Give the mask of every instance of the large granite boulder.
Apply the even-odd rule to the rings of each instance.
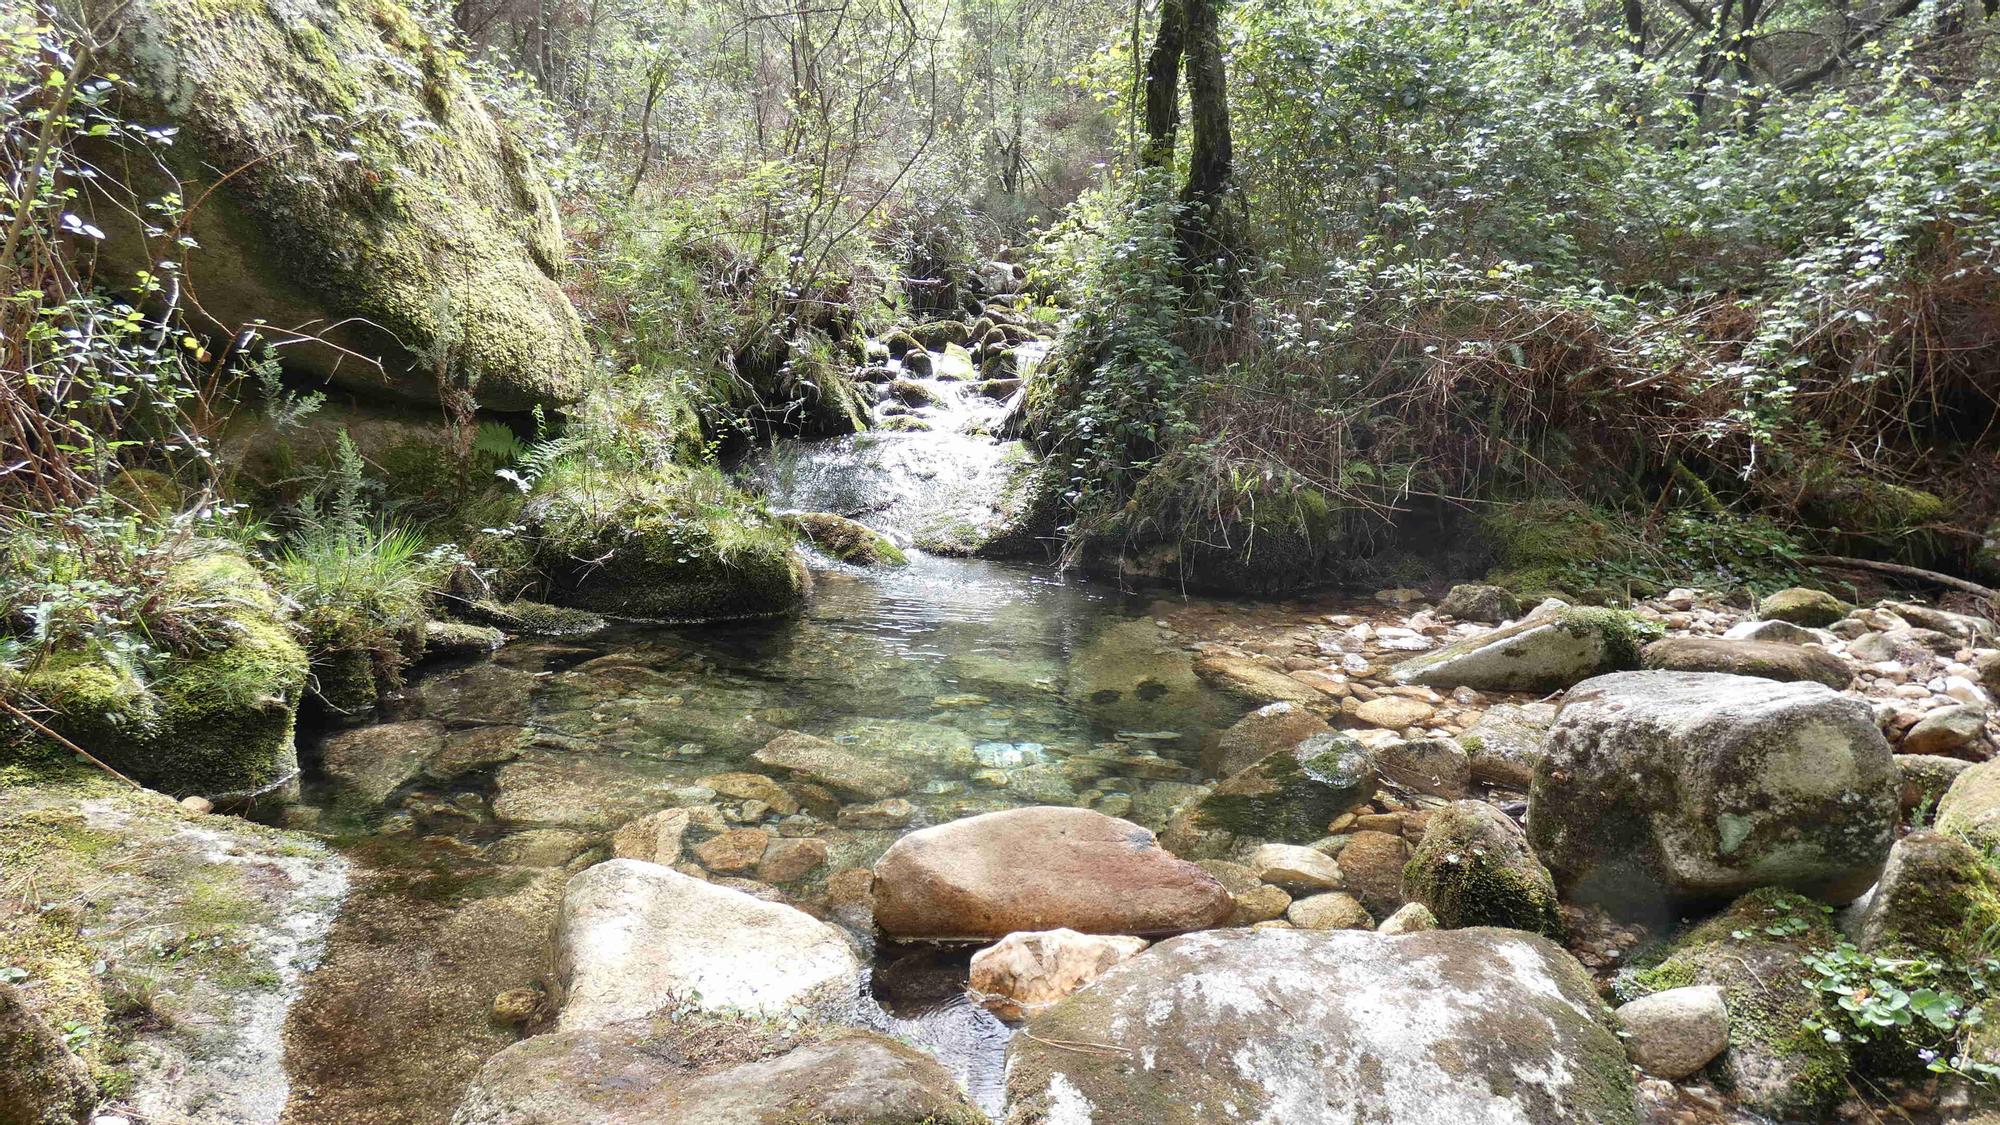
[[[1081,808],[1042,806],[985,814],[917,831],[899,839],[874,866],[875,921],[883,932],[896,937],[946,939],[995,939],[1014,932],[1068,928],[1086,933],[1146,935],[1176,933],[1218,925],[1234,909],[1226,889],[1206,871],[1161,849],[1150,832],[1138,825]]]
[[[358,5],[279,0],[266,4],[215,5],[199,0],[80,0],[87,21],[109,32],[102,61],[132,82],[123,116],[180,129],[171,146],[158,149],[173,178],[133,169],[133,188],[149,198],[165,190],[202,191],[190,217],[197,247],[182,253],[188,297],[223,338],[260,319],[290,368],[324,377],[355,393],[436,404],[444,387],[469,390],[483,406],[504,410],[559,407],[579,397],[593,364],[578,318],[556,280],[565,256],[555,203],[525,144],[491,113],[451,50],[397,0]],[[154,268],[164,249],[143,239],[134,217],[109,204],[95,207],[92,221],[110,233],[101,248],[121,273]]]
[[[844,1004],[854,998],[861,965],[842,932],[795,909],[697,879],[657,864],[626,858],[599,863],[574,877],[566,887],[558,923],[556,977],[563,994],[560,1029],[578,1030],[649,1017],[682,1004],[705,1010],[770,1015],[801,1007]]]
[[[1530,793],[1528,836],[1567,897],[1575,896],[1626,911],[1654,910],[1676,900],[1724,898],[1766,885],[1784,886],[1836,902],[1850,901],[1874,882],[1888,853],[1897,817],[1899,780],[1891,754],[1866,704],[1814,683],[1789,683],[1712,673],[1641,672],[1615,674],[1584,682],[1569,693],[1550,735]]]
[[[1677,636],[1654,641],[1643,649],[1640,662],[1647,669],[1694,672],[1721,672],[1787,682],[1812,681],[1840,691],[1853,680],[1853,669],[1845,659],[1819,646],[1766,641],[1694,636]]]
[[[1175,938],[1115,967],[1089,986],[1037,1016],[1010,1046],[1007,1074],[1011,1125],[1069,1125],[1086,1122],[1197,1125],[1234,1120],[1309,1125],[1431,1125],[1446,1122],[1631,1125],[1637,1122],[1631,1070],[1608,1012],[1581,966],[1546,939],[1514,931],[1479,929],[1383,935],[1362,930],[1221,930]]]
[[[1250,842],[1308,843],[1326,835],[1331,821],[1367,802],[1375,793],[1378,777],[1373,757],[1358,741],[1344,733],[1329,731],[1309,736],[1293,746],[1270,754],[1232,775],[1175,815],[1162,834],[1163,844],[1178,855],[1200,858],[1221,858]]]
[[[684,1016],[540,1035],[512,1045],[490,1059],[467,1090],[452,1125],[878,1125],[981,1125],[986,1118],[964,1100],[949,1072],[920,1051],[888,1037],[865,1031],[724,1015]]]
[[[1563,689],[1595,675],[1639,667],[1639,633],[1634,617],[1612,609],[1565,607],[1482,633],[1439,650],[1407,660],[1393,669],[1396,682],[1447,689],[1464,686],[1484,691],[1548,692]]]

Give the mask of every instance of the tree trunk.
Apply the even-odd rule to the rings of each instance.
[[[1164,0],[1158,32],[1145,66],[1144,117],[1146,139],[1140,153],[1141,166],[1148,168],[1172,168],[1179,122],[1179,77],[1187,28],[1186,0]]]
[[[1185,58],[1193,119],[1190,170],[1183,200],[1196,208],[1214,209],[1226,188],[1234,167],[1224,61],[1219,36],[1219,0],[1185,0],[1187,24]]]

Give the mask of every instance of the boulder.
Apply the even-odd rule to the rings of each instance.
[[[1471,764],[1469,756],[1457,741],[1447,738],[1421,738],[1386,742],[1372,751],[1383,783],[1411,792],[1450,799],[1463,798],[1471,785]]]
[[[896,937],[952,939],[998,938],[1014,932],[1067,928],[1089,933],[1151,935],[1207,928],[1229,917],[1232,907],[1228,893],[1211,875],[1161,849],[1150,832],[1134,824],[1085,809],[1047,806],[988,813],[909,833],[892,845],[875,866],[875,921],[882,931]]]
[[[1249,658],[1220,652],[1203,655],[1194,661],[1194,671],[1201,680],[1217,691],[1254,705],[1283,701],[1302,707],[1325,705],[1326,697],[1319,690],[1275,669],[1269,668]]]
[[[1432,813],[1418,849],[1404,869],[1403,884],[1406,897],[1429,908],[1441,927],[1452,929],[1474,926],[1499,926],[1529,931],[1560,939],[1563,931],[1554,885],[1549,872],[1529,849],[1521,829],[1495,807],[1480,801],[1460,800]]]
[[[1119,963],[1140,953],[1150,943],[1138,937],[1083,934],[1069,929],[1015,933],[971,955],[967,993],[977,1003],[1005,1019],[1019,1022],[1085,986]]]
[[[1371,754],[1350,736],[1335,731],[1310,736],[1292,747],[1268,755],[1217,785],[1213,790],[1176,814],[1162,834],[1167,848],[1184,856],[1219,856],[1232,850],[1239,842],[1262,841],[1304,844],[1324,836],[1331,821],[1372,798],[1378,781]]]
[[[1343,892],[1331,892],[1294,900],[1285,912],[1285,918],[1296,928],[1307,930],[1353,929],[1366,930],[1374,928],[1374,922],[1358,899]]]
[[[1928,830],[1916,830],[1895,843],[1880,880],[1861,909],[1857,940],[1862,949],[1892,955],[1930,957],[1952,962],[1964,956],[1964,951],[1985,948],[1992,934],[2000,931],[2000,895],[1996,895],[1995,879],[1978,852],[1957,838]]]
[[[0,981],[0,1125],[83,1125],[97,1103],[97,1090],[86,1063],[66,1047],[61,1037],[29,1007],[22,994],[9,984]]]
[[[828,513],[796,513],[783,516],[783,521],[821,552],[837,560],[859,566],[906,566],[909,559],[888,537],[856,521]]]
[[[1767,620],[1780,621],[1809,628],[1824,628],[1836,622],[1846,614],[1848,607],[1836,597],[1824,591],[1795,587],[1775,592],[1763,598],[1758,607],[1759,616]]]
[[[454,1125],[637,1125],[668,1122],[683,1125],[981,1125],[986,1119],[963,1098],[949,1072],[923,1053],[890,1037],[865,1031],[725,1015],[634,1022],[540,1035],[515,1043],[491,1058],[468,1088],[452,1121]]]
[[[1663,990],[1620,1006],[1615,1012],[1626,1036],[1626,1047],[1632,1062],[1648,1073],[1675,1081],[1694,1075],[1728,1048],[1729,1017],[1722,988],[1698,985]]]
[[[1125,963],[1041,1014],[1010,1044],[1007,1071],[1010,1125],[1064,1125],[1085,1122],[1202,1125],[1229,1119],[1319,1125],[1363,1121],[1385,1125],[1428,1125],[1435,1122],[1533,1122],[1537,1125],[1636,1125],[1632,1076],[1612,1021],[1581,965],[1546,939],[1507,930],[1462,930],[1387,936],[1361,931],[1221,930],[1172,939]],[[1116,1050],[1079,1050],[1072,1044],[1111,1044]]]
[[[1422,700],[1396,695],[1384,695],[1360,703],[1353,712],[1354,717],[1364,723],[1392,730],[1402,730],[1424,723],[1436,713],[1436,706]]]
[[[795,909],[692,878],[664,866],[637,860],[616,859],[595,865],[572,878],[565,888],[557,932],[556,977],[564,999],[558,1025],[567,1032],[645,1018],[678,1005],[697,1004],[703,1011],[782,1015],[794,1007],[844,1003],[854,998],[861,967],[842,932]]]
[[[1901,782],[1900,803],[1905,812],[1920,808],[1935,811],[1950,786],[1959,775],[1973,766],[1972,762],[1959,758],[1898,753],[1894,759]]]
[[[1984,736],[1987,720],[1986,708],[1977,704],[1961,703],[1947,706],[1928,712],[1904,734],[1899,747],[1903,753],[1921,755],[1945,755],[1961,750]]]
[[[1362,830],[1343,837],[1345,842],[1338,852],[1338,860],[1346,890],[1357,895],[1371,913],[1378,917],[1393,913],[1406,901],[1403,885],[1404,874],[1410,855],[1410,848],[1400,835],[1375,830]]]
[[[1337,889],[1343,885],[1341,870],[1336,861],[1324,853],[1308,847],[1280,844],[1266,844],[1255,849],[1248,857],[1247,865],[1259,880],[1291,890],[1307,891]]]
[[[209,5],[192,0],[84,0],[84,19],[111,32],[99,61],[127,78],[124,111],[131,119],[178,127],[173,145],[157,149],[176,182],[142,172],[131,186],[146,198],[183,184],[214,185],[191,214],[194,243],[183,257],[189,292],[225,336],[256,320],[268,323],[288,369],[326,378],[352,393],[435,405],[444,386],[465,388],[490,410],[556,409],[579,398],[595,366],[577,315],[557,282],[565,252],[554,199],[524,142],[490,112],[466,69],[405,5],[388,0],[366,6]],[[134,217],[101,205],[90,219],[109,233],[99,249],[120,274],[157,267]]]
[[[1639,667],[1639,631],[1631,615],[1611,609],[1565,607],[1546,613],[1538,612],[1517,623],[1489,631],[1397,665],[1392,676],[1398,682],[1447,689],[1462,686],[1484,691],[1521,691],[1542,693],[1564,689],[1592,676]]]
[[[308,659],[291,631],[284,604],[248,561],[237,555],[214,553],[177,564],[165,575],[159,597],[169,603],[208,605],[220,620],[210,631],[212,646],[194,652],[171,654],[143,685],[129,672],[79,654],[57,651],[21,677],[20,688],[51,711],[46,724],[145,786],[178,796],[239,797],[275,789],[295,790],[299,766],[294,740],[297,710],[307,685]]]
[[[1543,741],[1556,716],[1556,705],[1547,703],[1514,704],[1501,702],[1488,709],[1460,736],[1459,743],[1470,757],[1470,778],[1487,784],[1525,791],[1532,783],[1535,767],[1541,758]]]
[[[1248,767],[1269,754],[1295,745],[1309,736],[1327,731],[1329,727],[1324,719],[1300,705],[1290,702],[1274,702],[1259,708],[1242,717],[1220,734],[1213,746],[1205,749],[1201,759],[1202,770],[1215,777],[1227,777]]]
[[[824,739],[794,731],[787,731],[767,743],[752,756],[759,765],[786,771],[796,779],[821,785],[847,798],[878,802],[908,792],[912,785],[910,777],[898,770],[877,763]]]
[[[1784,682],[1812,681],[1840,691],[1853,680],[1853,670],[1846,660],[1818,646],[1762,641],[1693,636],[1677,636],[1654,641],[1643,649],[1640,662],[1647,669],[1688,672],[1715,672],[1757,677]]]
[[[1438,613],[1463,621],[1490,624],[1498,624],[1519,615],[1522,607],[1518,596],[1504,587],[1484,584],[1460,584],[1452,587],[1438,608]]]
[[[1952,782],[1938,805],[1935,826],[1938,831],[1963,838],[1977,848],[2000,851],[2000,757],[1976,764],[1960,773]]]
[[[791,533],[743,495],[702,471],[673,467],[635,476],[611,471],[570,474],[530,499],[522,514],[535,567],[548,584],[551,600],[573,608],[682,623],[726,621],[784,616],[799,610],[811,585],[810,573],[794,551]]]
[[[1671,989],[1710,985],[1722,991],[1728,1016],[1729,1045],[1716,1064],[1718,1077],[1732,1089],[1743,1108],[1785,1121],[1824,1121],[1832,1104],[1846,1093],[1849,1064],[1844,1048],[1803,1025],[1821,1014],[1820,996],[1801,985],[1801,958],[1812,951],[1830,949],[1839,939],[1820,903],[1776,888],[1764,888],[1741,898],[1729,908],[1675,940],[1666,958],[1652,968],[1628,970],[1615,982],[1618,996],[1627,1002]]]
[[[1765,885],[1785,886],[1836,902],[1847,902],[1869,887],[1882,868],[1897,821],[1899,787],[1892,759],[1867,704],[1812,682],[1784,683],[1714,673],[1642,672],[1614,674],[1582,683],[1569,693],[1548,740],[1529,795],[1528,837],[1564,892],[1623,911],[1656,909],[1679,900],[1720,898]]]
[[[1732,626],[1721,635],[1725,639],[1801,645],[1806,644],[1827,645],[1836,639],[1832,633],[1822,630],[1817,630],[1779,620],[1746,620]]]

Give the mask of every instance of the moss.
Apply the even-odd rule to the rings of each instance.
[[[1558,625],[1572,635],[1580,638],[1595,634],[1602,640],[1605,653],[1603,664],[1607,669],[1630,670],[1640,667],[1640,651],[1645,641],[1657,635],[1660,630],[1630,613],[1614,609],[1597,607],[1572,607],[1560,611],[1556,618]]]
[[[778,616],[798,611],[810,586],[810,575],[794,552],[792,535],[775,518],[712,473],[663,468],[647,475],[579,470],[551,483],[527,508],[537,565],[555,602],[580,609],[679,622],[721,621]]]
[[[1434,813],[1422,841],[1403,871],[1405,895],[1429,908],[1445,928],[1487,925],[1530,931],[1561,940],[1563,930],[1553,880],[1527,847],[1517,828],[1492,806],[1479,802],[1460,802]]]
[[[525,600],[502,602],[487,600],[475,600],[464,607],[464,614],[473,620],[511,631],[548,636],[578,636],[595,632],[605,627],[604,618],[586,611]]]
[[[784,522],[824,553],[841,561],[863,566],[903,566],[908,564],[908,557],[887,537],[855,521],[825,513],[798,513],[783,517]]]
[[[1623,1000],[1670,988],[1702,983],[1723,988],[1730,1017],[1730,1050],[1718,1063],[1723,1080],[1735,1083],[1746,1108],[1785,1120],[1817,1120],[1846,1090],[1851,1063],[1845,1050],[1803,1024],[1821,1014],[1819,994],[1802,985],[1801,958],[1811,950],[1831,947],[1838,939],[1823,904],[1779,888],[1765,888],[1750,893],[1679,938],[1658,966],[1621,973],[1615,989]]]
[[[911,350],[925,351],[923,343],[907,330],[897,330],[885,337],[884,342],[890,355],[895,358],[900,358]]]

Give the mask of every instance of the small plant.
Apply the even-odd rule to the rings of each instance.
[[[1967,1035],[1984,1021],[1982,1004],[1993,997],[2000,980],[2000,961],[1989,958],[1958,965],[1927,957],[1896,957],[1863,951],[1846,942],[1807,956],[1803,962],[1813,974],[1802,985],[1826,996],[1831,1003],[1824,1016],[1805,1021],[1803,1026],[1829,1040],[1886,1049],[1893,1058],[1920,1063],[1930,1072],[1957,1074],[1982,1083],[2000,1081],[2000,1065],[1970,1058],[1963,1049]]]

